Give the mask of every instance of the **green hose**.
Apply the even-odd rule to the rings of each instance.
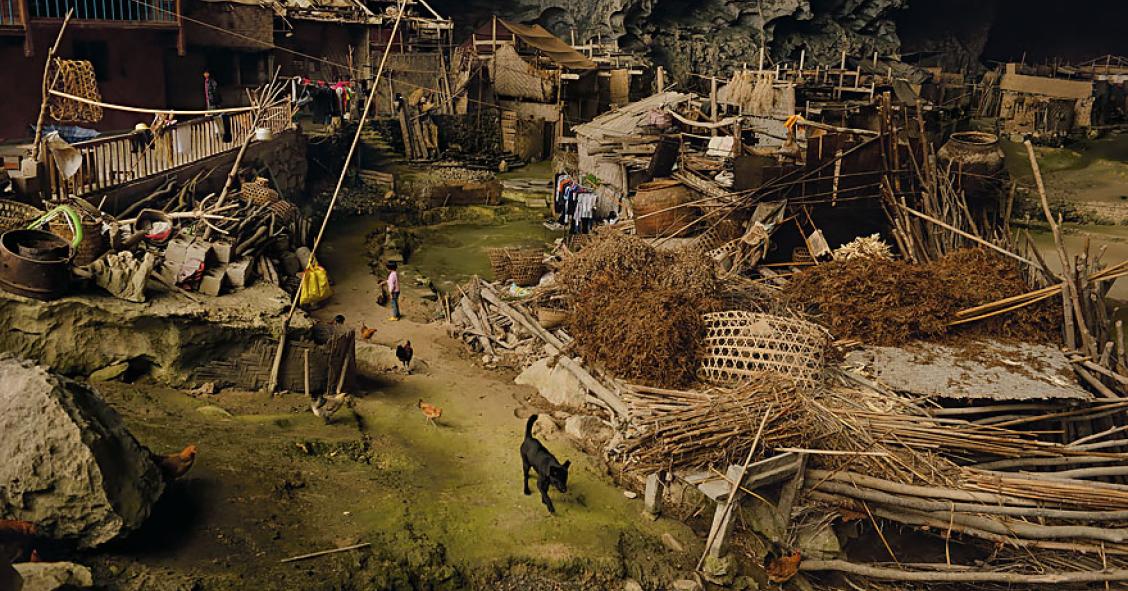
[[[84,236],[81,219],[77,211],[72,207],[68,205],[61,205],[54,208],[33,222],[27,227],[30,229],[37,229],[44,225],[59,215],[62,214],[66,216],[68,223],[72,230],[73,236],[71,242],[72,248],[77,250]]]

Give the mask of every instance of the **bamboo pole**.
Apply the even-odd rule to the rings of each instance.
[[[44,67],[42,83],[42,93],[40,109],[37,119],[33,142],[31,160],[38,162],[44,122],[50,93],[58,79],[61,69],[56,71],[50,82],[48,82],[48,75],[52,64],[57,54],[59,46],[72,16],[74,12],[73,6],[67,12],[54,43],[48,52]]]
[[[342,164],[341,171],[323,220],[311,249],[310,261],[314,260],[338,199],[351,162],[362,134],[375,97],[378,93],[370,92],[348,152]],[[281,326],[280,340],[275,354],[268,386],[268,392],[274,392],[277,387],[278,378],[285,349],[289,325],[296,311],[302,291],[300,286],[292,300],[289,311]],[[396,34],[402,19],[407,0],[399,0],[395,21],[378,68],[372,87],[376,88],[383,73]]]
[[[891,568],[855,563],[844,560],[816,560],[806,559],[800,563],[799,570],[805,572],[835,571],[878,579],[912,582],[939,583],[952,582],[1038,585],[1124,581],[1128,580],[1128,569],[1113,569],[1098,571],[1029,574],[980,570],[970,571],[950,571],[938,563],[933,571],[913,571],[897,568]]]

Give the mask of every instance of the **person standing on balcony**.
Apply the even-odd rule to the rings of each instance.
[[[204,85],[204,91],[206,107],[208,110],[220,108],[223,104],[220,96],[218,83],[211,76],[209,70],[203,71]]]

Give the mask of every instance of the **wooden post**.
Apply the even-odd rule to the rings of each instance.
[[[801,78],[803,75],[803,71],[805,63],[805,49],[802,49],[799,64],[799,74]]]
[[[34,54],[34,45],[32,31],[30,24],[30,11],[28,7],[28,0],[19,0],[17,5],[24,33],[24,53],[25,57],[32,57]]]
[[[187,55],[186,39],[185,30],[183,25],[182,8],[182,0],[176,0],[175,4],[177,28],[177,55],[182,57]]]
[[[658,66],[656,73],[656,89],[655,94],[662,93],[665,87],[665,75],[663,66]]]
[[[495,14],[492,19],[492,26],[491,49],[491,58],[496,62],[497,38],[497,18]]]
[[[42,96],[39,114],[37,120],[32,149],[32,160],[37,162],[39,158],[42,138],[42,133],[50,92],[53,88],[61,71],[57,71],[49,82],[48,76],[52,62],[56,55],[64,33],[74,12],[73,8],[68,10],[53,46],[49,49],[44,66],[42,85]]]
[[[765,58],[765,47],[761,39],[761,44],[759,49],[759,53],[758,70],[762,73],[763,69]]]
[[[711,76],[710,99],[710,109],[711,120],[716,123],[719,119],[718,112],[718,103],[717,98],[718,82],[716,76]],[[713,128],[711,131],[711,135],[715,137],[717,136],[717,129]]]

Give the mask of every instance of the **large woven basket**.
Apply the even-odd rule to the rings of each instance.
[[[829,334],[820,326],[802,320],[767,314],[742,311],[726,311],[706,314],[704,318],[706,326],[705,351],[698,375],[703,381],[723,385],[739,384],[753,378],[761,371],[773,371],[790,377],[799,388],[813,389],[820,383],[826,350],[830,343]]]
[[[0,199],[0,232],[3,232],[15,229],[24,228],[34,220],[44,215],[44,212],[33,206],[15,201]]]
[[[84,220],[82,222],[83,237],[76,249],[72,264],[76,266],[83,266],[91,263],[103,255],[108,249],[105,238],[102,233],[102,223],[98,220]],[[66,218],[62,216],[58,216],[49,221],[48,228],[50,232],[70,242],[74,235]]]
[[[509,279],[510,275],[511,260],[510,249],[506,248],[489,248],[487,252],[492,273],[495,281],[505,281]]]
[[[545,271],[542,253],[538,250],[510,251],[510,279],[519,286],[533,286],[537,284]]]

